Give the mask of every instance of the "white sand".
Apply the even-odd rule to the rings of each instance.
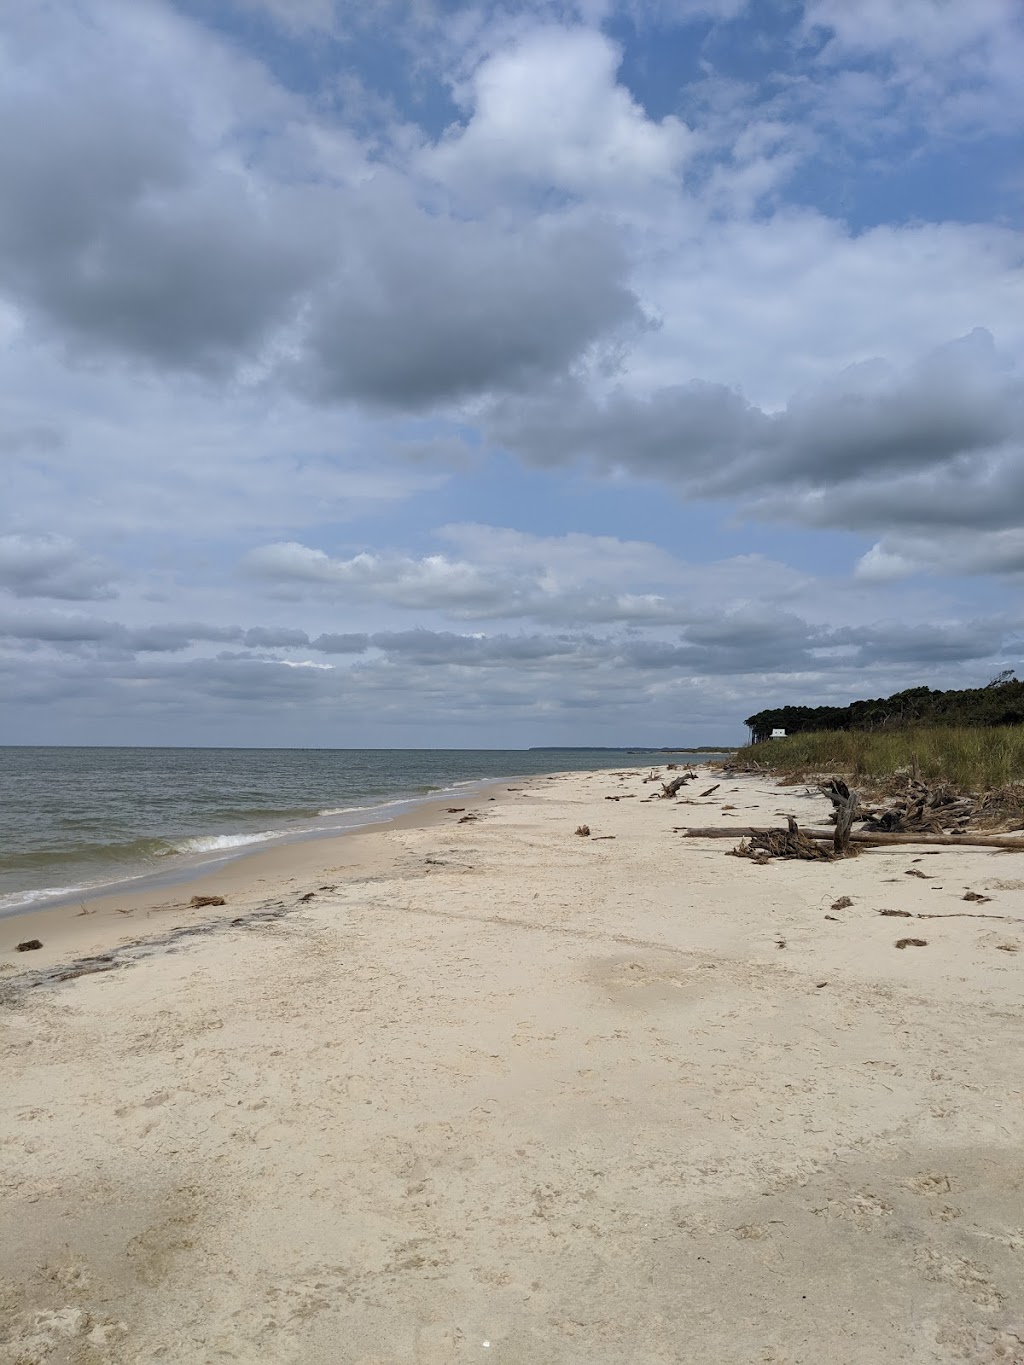
[[[710,1365],[1024,1361],[1024,854],[900,848],[833,864],[755,864],[727,856],[727,841],[684,841],[673,825],[768,822],[780,811],[820,824],[825,802],[751,779],[729,780],[705,803],[643,802],[655,787],[599,773],[530,780],[495,803],[477,799],[480,822],[398,827],[235,864],[226,910],[180,913],[167,893],[123,917],[131,902],[0,923],[0,1183],[0,1362],[505,1362],[510,1365],[706,1362]],[[114,971],[28,989],[27,974],[128,938],[137,944]],[[43,953],[9,951],[42,923]],[[967,918],[882,918],[881,907]],[[993,896],[985,906],[962,901],[966,887]],[[280,917],[244,918],[276,900]],[[927,947],[895,949],[902,936],[926,938]],[[581,822],[608,841],[573,836]]]

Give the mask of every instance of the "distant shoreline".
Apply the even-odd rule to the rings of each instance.
[[[636,755],[651,754],[722,754],[738,752],[742,746],[713,745],[689,747],[594,746],[532,746],[524,752],[619,752]]]

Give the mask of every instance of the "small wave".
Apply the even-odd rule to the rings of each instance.
[[[403,796],[388,800],[376,800],[368,801],[364,804],[337,808],[324,808],[317,813],[321,817],[349,814],[371,814],[377,811],[398,806],[407,806],[415,799],[411,796]]]
[[[198,853],[223,851],[272,840],[282,836],[283,831],[264,831],[259,833],[209,836],[199,836],[181,841],[173,851],[179,853]]]
[[[71,897],[85,892],[89,889],[82,885],[69,885],[71,886],[50,887],[13,892],[0,896],[0,915],[8,914],[24,909],[28,909],[46,901]]]

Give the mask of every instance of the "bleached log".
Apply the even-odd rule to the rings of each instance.
[[[989,847],[1024,852],[1024,837],[968,835],[942,835],[927,833],[873,833],[857,831],[849,833],[850,842],[864,846],[927,845]],[[741,838],[767,834],[781,827],[674,827],[689,838]],[[834,843],[835,830],[805,829],[801,832],[813,839]]]

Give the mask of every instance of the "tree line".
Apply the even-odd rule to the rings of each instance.
[[[815,731],[846,730],[871,730],[926,725],[941,725],[983,727],[1024,723],[1024,681],[1018,680],[1011,671],[1006,671],[981,688],[942,691],[924,686],[907,689],[886,698],[856,700],[845,706],[784,706],[762,710],[746,719],[753,743],[768,739],[773,729],[784,729],[787,734]]]

